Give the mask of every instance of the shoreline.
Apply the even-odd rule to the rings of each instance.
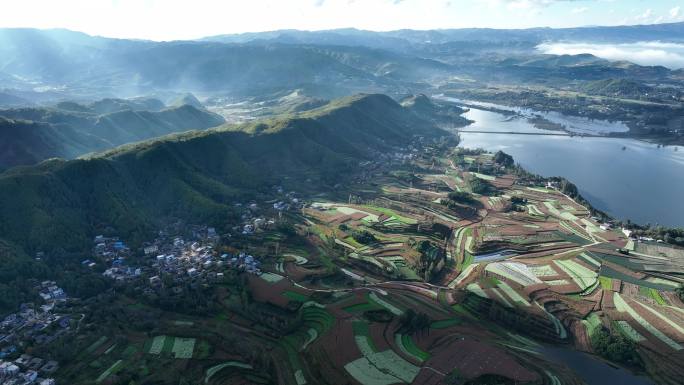
[[[625,132],[608,132],[605,134],[584,134],[568,130],[561,124],[553,122],[540,115],[541,111],[534,110],[527,107],[502,105],[501,106],[513,108],[529,109],[534,116],[530,117],[519,112],[496,107],[497,103],[493,103],[481,100],[462,100],[458,98],[444,94],[431,95],[433,98],[459,106],[501,114],[507,117],[516,116],[525,119],[537,129],[549,131],[561,131],[566,133],[570,136],[610,138],[619,139],[629,139],[639,141],[646,143],[659,145],[662,147],[676,147],[684,146],[684,139],[680,142],[676,141],[672,144],[672,137],[651,137],[639,135],[632,133],[633,129],[633,122],[620,122],[630,129]],[[548,111],[555,112],[571,117],[582,118],[586,118],[585,116],[577,115],[570,115],[553,110]],[[591,119],[594,120],[602,120],[608,122],[612,121],[605,119]],[[459,101],[448,100],[451,99],[459,99]]]

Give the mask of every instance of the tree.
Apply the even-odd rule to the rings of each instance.
[[[374,235],[367,230],[361,230],[357,231],[354,231],[352,237],[358,242],[362,244],[370,244],[376,242],[377,240]]]
[[[494,158],[493,158],[495,163],[500,165],[506,167],[506,168],[511,167],[514,165],[514,160],[512,156],[503,152],[503,151],[500,150],[495,153]]]
[[[486,195],[495,191],[497,189],[490,183],[482,179],[472,176],[469,180],[469,184],[472,192],[476,194]]]
[[[410,334],[414,334],[430,328],[431,320],[427,314],[423,313],[416,313],[413,309],[409,309],[404,313],[402,314],[399,320],[400,325],[398,331],[401,333]]]
[[[636,344],[619,333],[613,333],[604,329],[600,329],[591,336],[591,343],[593,348],[596,353],[612,361],[636,367],[642,367],[643,363],[638,353]]]
[[[460,203],[469,203],[473,201],[473,199],[472,195],[466,192],[458,191],[454,191],[456,192],[450,192],[448,195],[449,200]]]

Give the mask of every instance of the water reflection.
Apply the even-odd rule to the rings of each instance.
[[[564,176],[576,184],[584,196],[597,207],[621,219],[630,219],[639,223],[657,223],[670,226],[684,226],[684,205],[680,199],[684,194],[684,151],[675,152],[673,147],[658,148],[656,145],[636,140],[595,137],[582,137],[471,133],[462,132],[462,147],[482,148],[492,151],[502,150],[512,155],[526,170],[546,176]],[[524,117],[513,118],[494,112],[473,108],[464,116],[476,122],[462,131],[537,132],[554,133],[555,131],[538,130]],[[597,126],[603,123],[594,121]]]

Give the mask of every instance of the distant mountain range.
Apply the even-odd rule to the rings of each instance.
[[[684,42],[684,23],[658,25],[561,29],[538,28],[525,30],[462,29],[454,30],[373,32],[350,29],[311,32],[291,30],[210,37],[197,41],[159,42],[102,38],[65,30],[0,29],[0,79],[4,89],[0,90],[0,106],[11,107],[26,101],[40,103],[79,98],[88,99],[142,95],[163,92],[198,92],[207,95],[251,96],[297,89],[311,90],[312,96],[328,99],[360,92],[381,92],[398,96],[405,94],[422,92],[439,83],[457,77],[468,77],[484,81],[531,81],[541,76],[540,68],[553,70],[564,79],[581,79],[586,74],[569,69],[572,56],[553,63],[554,56],[540,54],[535,48],[540,42],[551,41],[629,42],[651,40]],[[666,80],[671,72],[664,68],[644,70],[637,66],[618,66],[590,56],[581,60],[600,69],[599,76],[622,77],[646,72],[649,79]],[[592,68],[588,75],[597,76]]]
[[[647,25],[615,26],[593,26],[574,28],[558,28],[502,29],[474,28],[431,30],[400,30],[385,32],[378,32],[353,29],[341,29],[318,31],[280,30],[265,32],[219,35],[207,37],[200,40],[230,43],[273,42],[295,44],[362,46],[398,50],[408,50],[417,45],[438,45],[461,41],[498,42],[525,41],[537,44],[546,41],[585,41],[611,43],[626,43],[656,40],[666,42],[684,42],[684,22]]]

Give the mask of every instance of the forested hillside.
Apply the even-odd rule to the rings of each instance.
[[[108,228],[134,245],[153,232],[169,217],[214,224],[224,223],[235,214],[233,204],[266,193],[275,182],[296,190],[325,189],[346,181],[361,161],[370,160],[397,147],[409,145],[416,135],[435,137],[446,135],[443,131],[406,110],[386,95],[365,95],[339,100],[296,118],[279,119],[238,126],[230,126],[169,136],[123,147],[84,159],[48,161],[36,166],[15,168],[0,175],[0,241],[15,249],[17,258],[2,260],[0,270],[15,271],[18,265],[28,263],[30,256],[42,251],[48,264],[59,262],[60,270],[77,263],[89,249],[93,236]]]

